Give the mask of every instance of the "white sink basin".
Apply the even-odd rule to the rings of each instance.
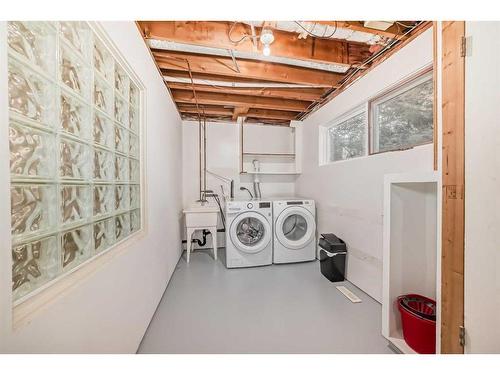
[[[183,210],[184,216],[185,214],[186,227],[191,228],[204,228],[215,227],[217,226],[219,207],[214,205],[201,205],[199,202]]]
[[[199,203],[197,203],[183,210],[183,213],[187,214],[188,213],[205,213],[214,212],[218,214],[219,210],[218,206],[212,205],[202,205]]]

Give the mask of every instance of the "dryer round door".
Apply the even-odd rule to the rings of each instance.
[[[270,242],[272,237],[271,230],[271,226],[266,218],[262,215],[256,212],[246,212],[237,216],[232,222],[230,228],[230,237],[233,244],[240,251],[251,254],[258,253],[267,247]]]
[[[282,245],[289,249],[295,250],[300,249],[307,245],[314,237],[315,229],[315,221],[313,215],[305,208],[295,206],[287,208],[277,217],[275,224],[275,234]]]

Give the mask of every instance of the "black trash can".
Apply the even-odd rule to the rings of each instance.
[[[332,282],[339,282],[345,280],[345,267],[347,252],[346,244],[343,240],[330,233],[326,234],[321,234],[322,238],[319,239],[320,253],[320,268],[321,272],[326,278]]]

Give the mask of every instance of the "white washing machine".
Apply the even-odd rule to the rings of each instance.
[[[290,199],[281,199],[273,201],[274,248],[273,263],[289,263],[296,262],[311,261],[316,258],[316,233],[315,210],[315,202],[312,200],[296,198]]]
[[[268,265],[272,264],[273,245],[272,236],[272,205],[271,201],[261,200],[247,200],[243,201],[235,200],[230,200],[226,202],[226,268],[249,267]]]

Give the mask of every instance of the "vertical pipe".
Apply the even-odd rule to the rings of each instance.
[[[203,131],[204,143],[203,147],[204,155],[204,168],[203,172],[204,184],[204,189],[203,189],[206,195],[207,186],[206,185],[207,178],[206,173],[206,166],[207,152],[206,147],[207,143],[206,128],[206,118],[204,115],[203,120]],[[204,198],[206,201],[206,196]]]
[[[202,199],[202,124],[200,119],[199,117],[198,123],[199,121],[198,134],[199,155],[199,200],[201,203]]]

